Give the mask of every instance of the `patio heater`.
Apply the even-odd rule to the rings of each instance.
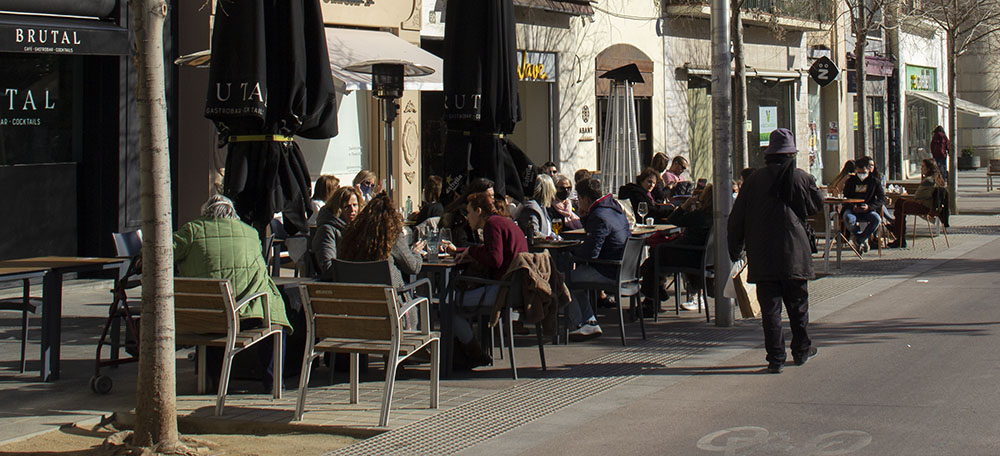
[[[603,139],[601,166],[605,193],[616,193],[619,187],[632,181],[639,172],[639,163],[638,131],[633,87],[636,82],[645,82],[637,66],[633,63],[608,71],[599,77],[610,80],[610,90]]]
[[[398,115],[399,105],[397,101],[402,95],[404,88],[404,77],[411,76],[423,76],[432,74],[435,69],[403,60],[373,60],[353,64],[343,68],[349,71],[371,75],[371,87],[373,97],[379,100],[379,106],[384,124],[384,130],[386,149],[386,165],[387,179],[386,190],[389,197],[393,198],[394,182],[392,171],[392,157],[394,132],[393,123]]]

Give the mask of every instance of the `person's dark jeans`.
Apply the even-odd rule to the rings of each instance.
[[[935,159],[942,177],[942,178],[947,180],[948,176],[947,162],[948,162],[947,158],[942,159]]]
[[[808,282],[804,280],[783,280],[781,281],[762,281],[756,283],[756,291],[758,300],[761,307],[767,362],[774,364],[784,364],[786,360],[785,344],[781,318],[782,301],[787,311],[792,333],[791,350],[794,357],[798,357],[808,352],[811,347],[811,341],[807,334],[808,318]]]
[[[858,213],[846,210],[843,217],[844,223],[854,234],[858,244],[864,243],[875,231],[881,222],[881,218],[877,213],[873,211]],[[867,222],[866,226],[861,232],[856,231],[859,222]]]

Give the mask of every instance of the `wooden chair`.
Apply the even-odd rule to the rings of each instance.
[[[273,337],[273,397],[278,400],[281,396],[282,372],[282,329],[280,325],[269,324],[264,327],[243,330],[238,316],[241,309],[258,298],[262,299],[263,321],[271,322],[267,294],[263,292],[244,297],[239,303],[235,301],[229,281],[224,279],[184,278],[175,278],[174,289],[176,340],[177,345],[193,345],[197,347],[198,369],[198,391],[201,395],[206,389],[206,369],[205,346],[219,346],[224,348],[223,364],[219,380],[215,415],[220,416],[223,410],[234,355],[269,337]]]
[[[298,397],[294,418],[301,421],[304,409],[311,363],[321,352],[350,353],[350,404],[358,403],[358,367],[360,354],[383,355],[386,359],[385,387],[379,425],[386,427],[391,407],[392,394],[397,367],[406,359],[427,346],[431,355],[430,376],[430,408],[437,408],[439,400],[439,333],[430,331],[429,299],[425,298],[413,300],[400,307],[396,291],[390,286],[378,285],[313,282],[301,285],[306,319],[306,348],[303,358]],[[403,330],[402,319],[404,314],[414,308],[419,309],[419,330]]]
[[[945,210],[949,196],[947,188],[941,187],[934,188],[932,208],[928,214],[924,215],[914,215],[915,217],[913,225],[911,245],[915,245],[916,237],[916,228],[917,222],[916,217],[924,218],[927,224],[928,230],[928,234],[931,239],[933,249],[936,250],[935,235],[931,223],[932,219],[936,219],[936,222],[941,222],[941,231],[946,239],[946,244],[950,249],[950,242],[947,236],[947,227],[942,215]]]
[[[0,311],[14,311],[21,312],[21,340],[20,363],[20,373],[24,373],[26,369],[26,345],[28,337],[29,320],[28,313],[34,314],[42,304],[42,298],[38,297],[32,297],[30,294],[30,279],[23,279],[23,297],[0,299]]]
[[[987,182],[987,190],[992,192],[993,188],[993,177],[1000,177],[1000,159],[990,159],[989,163],[989,167],[986,174]]]

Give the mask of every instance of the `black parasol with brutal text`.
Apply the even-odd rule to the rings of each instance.
[[[217,4],[213,30],[209,86],[205,115],[216,123],[220,136],[220,146],[228,144],[224,185],[224,193],[234,200],[237,211],[243,219],[262,231],[276,212],[282,212],[286,230],[291,234],[306,230],[310,176],[299,147],[292,140],[293,135],[316,139],[328,138],[337,135],[335,90],[330,68],[321,9],[317,0],[219,0]]]
[[[445,29],[444,72],[445,120],[448,126],[445,154],[448,192],[457,192],[471,179],[482,177],[494,180],[496,193],[523,200],[525,180],[533,179],[534,165],[519,149],[509,147],[504,136],[511,133],[521,117],[518,89],[516,43],[513,0],[465,0],[447,2]]]

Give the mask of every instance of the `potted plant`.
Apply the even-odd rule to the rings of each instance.
[[[961,152],[958,162],[958,166],[959,170],[977,170],[980,166],[980,157],[975,155],[973,148],[964,148]]]

